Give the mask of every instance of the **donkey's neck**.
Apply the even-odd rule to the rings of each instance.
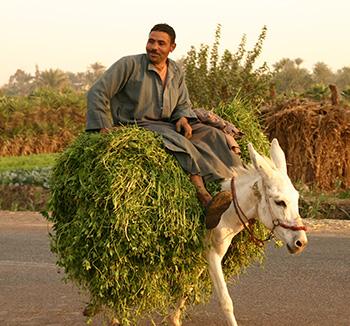
[[[257,209],[258,203],[260,199],[258,189],[258,184],[261,178],[257,171],[253,168],[249,167],[248,169],[238,169],[238,175],[233,182],[235,182],[236,196],[240,207],[248,219],[248,220],[258,218]],[[240,228],[237,233],[243,228],[243,226],[232,203],[229,208],[223,216],[223,224],[227,227],[234,229]],[[231,180],[226,180],[221,183],[222,190],[231,191]]]

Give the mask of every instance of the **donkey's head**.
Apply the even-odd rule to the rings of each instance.
[[[258,214],[261,221],[268,229],[272,230],[276,237],[286,243],[288,249],[290,253],[297,253],[302,251],[307,244],[306,232],[299,214],[298,204],[299,194],[292,184],[287,174],[287,167],[284,153],[276,138],[272,142],[270,151],[271,159],[266,158],[257,153],[251,144],[248,145],[251,161],[261,177],[256,190],[259,194]]]

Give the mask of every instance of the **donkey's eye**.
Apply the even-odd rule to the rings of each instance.
[[[286,201],[280,200],[275,200],[275,204],[284,208],[287,206],[285,202]]]

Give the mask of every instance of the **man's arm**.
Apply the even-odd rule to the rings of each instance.
[[[122,58],[111,66],[95,83],[88,92],[87,97],[87,106],[86,129],[87,131],[92,130],[100,130],[106,128],[110,128],[112,125],[109,112],[110,108],[110,100],[118,91],[124,87],[129,77],[131,70],[131,62],[126,58]]]
[[[178,91],[179,96],[177,104],[170,118],[171,122],[175,123],[182,117],[186,117],[189,122],[196,121],[197,117],[195,113],[192,109],[192,105],[189,96],[188,90],[186,86],[184,76],[182,72],[179,80]]]

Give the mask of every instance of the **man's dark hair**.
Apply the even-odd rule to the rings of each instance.
[[[176,35],[174,30],[170,25],[163,23],[161,24],[157,24],[152,28],[150,32],[157,31],[163,32],[167,33],[170,37],[171,42],[172,44],[175,43]]]

